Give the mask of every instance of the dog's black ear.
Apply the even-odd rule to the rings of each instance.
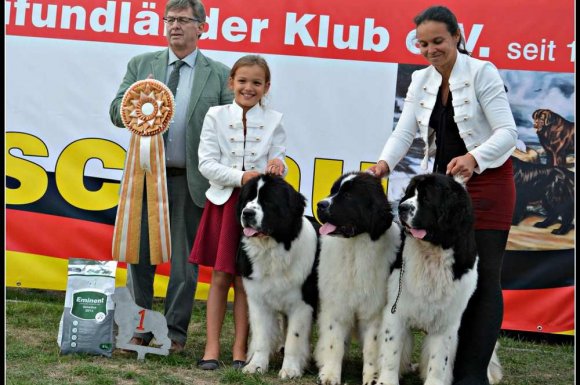
[[[245,185],[244,184],[241,188],[236,205],[236,212],[238,220],[241,216],[241,213],[246,203],[249,199],[249,195],[251,194],[254,189],[254,185],[256,184],[259,177],[250,179]]]
[[[420,174],[415,176],[410,180],[410,181],[404,191],[403,198],[402,196],[401,200],[408,198],[415,193],[416,188],[420,181],[424,180],[424,174]]]
[[[294,195],[294,202],[297,207],[301,208],[302,214],[306,206],[306,198],[298,191],[294,190],[294,188],[293,187],[289,185],[289,189],[290,188],[295,191],[291,193]]]
[[[545,113],[546,119],[546,125],[550,126],[554,125],[558,123],[558,117],[559,117],[555,112],[548,110],[547,109]]]
[[[372,212],[371,221],[371,227],[369,232],[371,240],[375,241],[381,237],[390,227],[392,225],[393,217],[392,211],[390,205],[387,203]]]
[[[280,177],[279,178],[279,183],[284,186],[282,190],[286,196],[286,200],[289,205],[290,212],[300,214],[299,216],[302,217],[304,210],[306,206],[306,198],[290,184]]]
[[[540,118],[542,123],[542,126],[548,126],[550,123],[550,115],[548,112],[548,110],[542,110],[540,114]]]
[[[378,200],[372,204],[371,213],[371,227],[369,230],[370,238],[374,241],[380,238],[390,227],[394,218],[391,206],[379,180],[372,180],[372,188],[376,189],[376,193],[371,194],[373,198]]]
[[[439,208],[439,214],[438,225],[440,233],[447,235],[442,239],[447,239],[451,244],[458,237],[462,237],[468,232],[472,230],[474,221],[474,216],[470,198],[465,189],[457,183],[453,181],[454,185],[446,192],[446,196]],[[446,248],[452,245],[441,245]]]
[[[300,192],[295,190],[292,186],[288,184],[289,194],[291,194],[289,201],[291,205],[290,212],[296,214],[294,218],[290,219],[294,221],[294,228],[301,229],[302,225],[302,216],[304,215],[304,211],[306,206],[306,199]]]

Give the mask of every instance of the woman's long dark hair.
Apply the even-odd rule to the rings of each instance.
[[[447,28],[451,35],[455,36],[458,32],[461,38],[457,44],[458,51],[463,54],[470,55],[465,46],[465,40],[459,28],[459,25],[455,16],[447,7],[441,6],[432,6],[423,11],[414,18],[415,25],[418,26],[427,21],[435,21],[447,24]]]

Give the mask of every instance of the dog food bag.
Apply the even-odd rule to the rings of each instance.
[[[61,350],[61,354],[84,353],[110,357],[114,348],[114,337],[113,333],[114,319],[114,303],[111,297],[115,289],[115,277],[117,261],[105,261],[71,258],[68,265],[68,278],[64,309],[59,327],[59,331],[57,340]]]

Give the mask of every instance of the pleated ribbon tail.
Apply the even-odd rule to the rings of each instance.
[[[150,263],[154,265],[170,261],[171,246],[168,197],[165,170],[165,156],[162,135],[144,136],[132,134],[126,161],[124,174],[121,182],[120,197],[114,229],[112,251],[112,258],[120,262],[135,264],[139,263],[139,253],[141,230],[143,195],[143,189],[147,188],[147,200],[150,253]]]

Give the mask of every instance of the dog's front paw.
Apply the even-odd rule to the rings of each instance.
[[[282,368],[279,372],[279,377],[284,380],[289,379],[297,378],[301,377],[303,373],[297,365],[287,365],[285,362]]]
[[[395,377],[387,375],[383,373],[376,382],[377,385],[399,385],[398,376]]]
[[[379,373],[376,371],[368,370],[364,370],[363,373],[363,385],[376,385]]]
[[[323,385],[340,385],[340,375],[335,372],[328,370],[326,370],[322,369],[319,374],[318,379],[318,384]]]
[[[267,372],[268,370],[268,362],[261,361],[254,359],[251,360],[251,361],[242,368],[242,372],[247,374],[251,374],[258,373],[263,374]]]
[[[424,384],[425,385],[443,385],[445,384],[444,381],[441,380],[437,378],[427,378]]]

